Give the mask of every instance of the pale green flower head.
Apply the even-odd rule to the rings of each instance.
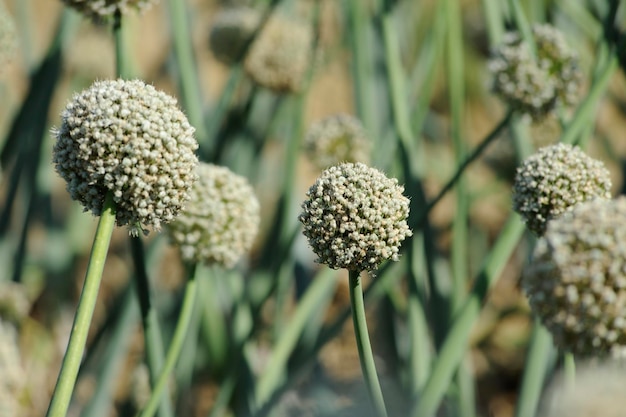
[[[283,93],[296,92],[301,89],[306,72],[312,61],[312,53],[313,33],[310,25],[276,14],[272,15],[252,44],[244,62],[245,69],[250,78],[258,84],[273,91]]]
[[[72,199],[79,201],[86,211],[90,211],[95,215],[101,215],[106,193],[111,191],[116,207],[116,223],[120,226],[127,225],[133,235],[150,227],[158,232],[162,224],[174,220],[189,197],[189,191],[196,179],[195,169],[198,162],[194,152],[198,147],[193,128],[177,105],[177,101],[170,96],[141,81],[108,80],[95,82],[91,87],[74,96],[62,113],[62,124],[54,133],[56,140],[53,150],[53,160],[56,170],[67,183],[67,189]]]
[[[213,54],[218,60],[225,64],[230,65],[236,62],[241,58],[245,48],[259,26],[261,19],[260,13],[255,9],[241,6],[228,8],[219,11],[215,16],[212,23],[209,40],[210,47]]]
[[[397,180],[388,178],[381,172],[362,163],[345,163],[325,170],[307,192],[307,198],[303,203],[299,219],[303,226],[303,233],[308,239],[310,245],[318,257],[317,262],[325,264],[334,269],[343,268],[354,271],[375,270],[385,260],[398,261],[400,244],[412,234],[407,223],[409,211],[409,199],[402,194],[404,190]]]
[[[579,203],[597,198],[609,199],[611,184],[610,174],[602,162],[594,159],[585,154],[580,148],[560,143],[539,149],[536,153],[528,158],[518,167],[513,189],[513,209],[521,215],[528,228],[538,236],[543,234],[549,221],[572,209]]]
[[[537,58],[533,57],[530,49],[518,33],[507,33],[503,44],[494,51],[489,62],[489,69],[492,73],[494,78],[493,87],[494,92],[515,109],[536,119],[540,119],[550,113],[560,104],[569,106],[575,103],[582,79],[582,75],[578,67],[578,59],[576,51],[568,46],[563,34],[555,28],[549,25],[534,25],[532,31],[537,49]]]
[[[227,168],[201,162],[197,171],[199,179],[191,189],[191,198],[180,216],[168,226],[169,238],[180,250],[183,261],[216,264],[231,268],[253,245],[260,223],[260,205],[252,187],[245,178],[234,173]]]
[[[304,139],[304,149],[310,160],[320,169],[325,169],[331,166],[346,162],[354,162],[368,163],[371,144],[366,132],[359,119],[345,114],[337,114],[321,120],[311,125]]]
[[[85,16],[94,20],[104,20],[110,18],[119,10],[122,14],[126,14],[132,11],[136,11],[143,12],[158,2],[160,0],[61,0],[67,5],[73,8]]]
[[[556,346],[560,349],[584,356],[622,355],[626,344],[626,226],[626,198],[622,197],[614,200],[598,199],[579,204],[571,211],[551,221],[544,236],[538,241],[530,264],[523,274],[522,285],[528,297],[533,311],[552,334]]]

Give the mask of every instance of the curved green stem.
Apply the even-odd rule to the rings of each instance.
[[[195,264],[189,269],[189,278],[186,287],[180,314],[169,349],[167,353],[164,365],[159,375],[157,382],[143,411],[141,412],[140,417],[152,417],[155,413],[161,398],[169,381],[170,375],[178,359],[189,329],[197,297],[195,274]]]
[[[386,409],[381,388],[377,374],[368,332],[365,312],[363,294],[360,277],[360,271],[349,270],[349,283],[353,322],[360,362],[366,386],[376,413],[380,417],[387,417]]]
[[[563,356],[563,363],[566,386],[571,387],[575,384],[575,378],[576,370],[575,359],[573,354],[569,352],[565,352]]]
[[[67,413],[84,351],[89,329],[93,314],[112,233],[115,225],[115,215],[116,211],[112,196],[110,192],[106,196],[101,216],[97,228],[86,274],[83,289],[79,301],[67,349],[62,364],[60,372],[46,417],[64,417]]]

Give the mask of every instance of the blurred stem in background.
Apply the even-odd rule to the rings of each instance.
[[[168,397],[170,393],[166,389],[170,381],[170,377],[182,350],[186,338],[189,330],[198,296],[196,288],[196,264],[187,266],[187,280],[186,284],[180,312],[174,333],[163,365],[149,399],[143,410],[140,414],[140,417],[153,417],[159,405],[163,400],[164,397]]]

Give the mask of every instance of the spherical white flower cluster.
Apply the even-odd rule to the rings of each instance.
[[[534,25],[532,31],[537,48],[537,57],[533,56],[529,47],[517,33],[508,33],[503,44],[495,50],[489,63],[489,69],[494,76],[493,90],[514,108],[537,119],[542,118],[554,109],[558,104],[571,105],[575,103],[582,78],[578,65],[578,58],[576,52],[568,46],[562,33],[550,25]]]
[[[160,0],[61,0],[67,5],[73,8],[87,17],[96,20],[101,20],[112,17],[118,10],[123,14],[127,14],[132,10],[136,10],[143,12],[159,1]]]
[[[132,234],[136,234],[147,225],[158,231],[162,224],[173,220],[189,197],[189,190],[196,179],[195,171],[197,159],[194,153],[198,145],[193,135],[194,130],[178,107],[175,99],[140,81],[109,80],[96,82],[88,89],[75,95],[62,114],[62,123],[60,128],[54,132],[57,140],[53,150],[53,159],[57,172],[67,181],[67,189],[72,197],[95,215],[101,214],[106,194],[111,191],[116,207],[116,221],[119,226],[128,225]]]
[[[258,27],[261,21],[261,15],[257,10],[246,7],[234,7],[225,9],[217,13],[213,21],[210,33],[209,42],[211,50],[216,58],[225,64],[229,65],[234,63],[241,58],[247,44],[251,39]]]
[[[323,169],[345,162],[360,162],[365,163],[369,162],[370,142],[364,128],[358,118],[349,115],[340,114],[328,117],[313,124],[309,129],[304,140],[304,148],[308,156],[318,168]]]
[[[312,60],[312,48],[313,34],[309,25],[300,23],[278,15],[273,15],[253,42],[246,58],[244,65],[247,73],[257,84],[277,92],[296,92],[301,89],[307,70]]]
[[[539,149],[536,153],[525,160],[522,165],[518,167],[513,189],[513,209],[520,214],[531,231],[540,236],[544,233],[547,223],[582,202],[596,198],[602,198],[609,199],[611,184],[610,174],[601,161],[595,160],[584,153],[580,148],[561,143]]]
[[[551,332],[556,346],[561,349],[580,355],[594,355],[620,354],[626,344],[626,228],[622,227],[626,222],[626,198],[622,197],[615,200],[596,199],[577,205],[573,210],[550,222],[544,237],[539,240],[534,251],[532,261],[523,276],[522,284],[528,296],[533,311]]]
[[[231,268],[252,246],[260,224],[260,206],[253,189],[245,178],[235,174],[227,168],[202,163],[197,167],[199,179],[191,190],[191,198],[181,215],[167,227],[173,243],[180,248],[182,258],[186,261],[210,264],[216,263]]]
[[[397,261],[399,256],[399,248],[403,240],[412,234],[406,222],[409,212],[409,199],[402,194],[404,190],[395,179],[388,178],[381,172],[362,163],[348,163],[326,169],[307,193],[307,198],[303,203],[299,219],[303,226],[303,232],[318,257],[317,262],[323,263],[334,269],[343,268],[355,271],[374,270],[386,259]]]

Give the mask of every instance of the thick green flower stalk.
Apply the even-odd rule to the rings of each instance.
[[[311,125],[304,139],[304,149],[309,159],[320,169],[326,169],[332,166],[347,162],[357,163],[355,162],[368,163],[371,145],[370,141],[364,128],[359,119],[345,114],[337,114],[318,121]]]
[[[202,163],[197,168],[198,180],[191,189],[191,198],[183,211],[167,228],[171,240],[180,250],[183,260],[190,263],[217,264],[230,268],[251,248],[258,230],[260,221],[260,206],[253,189],[245,178],[235,174],[227,168],[209,164]]]
[[[219,11],[214,18],[212,24],[209,39],[210,48],[213,54],[218,60],[227,65],[231,65],[237,62],[241,58],[247,44],[251,39],[261,22],[261,14],[253,8],[243,7],[232,7]]]
[[[575,383],[571,384],[561,375],[556,378],[547,389],[547,394],[543,401],[538,417],[587,417],[591,416],[614,417],[622,417],[626,408],[626,397],[622,394],[626,385],[626,369],[620,362],[608,361],[597,364],[588,364],[578,369]]]
[[[281,93],[297,92],[301,90],[307,70],[311,64],[312,58],[313,33],[311,27],[306,23],[299,22],[279,15],[272,15],[252,44],[245,60],[244,65],[246,71],[250,78],[260,85],[271,90]]]
[[[133,10],[143,12],[159,1],[160,0],[61,0],[67,5],[73,8],[82,14],[94,20],[103,20],[111,18],[117,13],[126,14]]]
[[[325,170],[307,192],[307,198],[302,205],[302,212],[299,219],[303,226],[303,232],[318,257],[317,262],[323,263],[334,269],[344,268],[349,270],[350,290],[353,322],[361,366],[367,388],[377,416],[387,416],[386,409],[375,366],[368,334],[360,275],[362,271],[374,271],[385,260],[398,261],[400,244],[412,234],[406,221],[409,213],[409,199],[402,194],[404,190],[395,179],[390,179],[381,172],[362,163],[346,163]]]
[[[67,182],[67,189],[72,199],[79,201],[87,211],[100,216],[107,191],[111,192],[116,208],[116,222],[118,226],[128,226],[131,234],[136,235],[150,227],[158,232],[162,224],[173,220],[190,197],[189,191],[196,178],[197,159],[194,153],[198,145],[193,135],[194,131],[173,98],[140,81],[108,80],[94,83],[89,89],[75,95],[62,114],[62,124],[54,133],[56,137],[53,160],[57,171]]]
[[[602,162],[594,159],[585,154],[580,148],[565,144],[557,144],[542,148],[533,155],[526,159],[518,169],[513,188],[513,209],[521,215],[528,228],[538,236],[543,235],[549,221],[574,208],[577,204],[596,198],[610,199],[611,175]]]
[[[581,356],[623,356],[626,344],[626,229],[620,226],[626,223],[626,198],[621,197],[615,200],[597,199],[577,205],[574,209],[549,223],[545,235],[538,241],[530,264],[524,273],[522,283],[533,311],[552,334],[555,345],[562,350]]]
[[[531,49],[517,33],[508,33],[505,37],[504,43],[495,50],[489,63],[489,69],[494,76],[493,91],[515,109],[527,114],[536,119],[541,119],[560,105],[569,106],[575,104],[582,79],[582,75],[578,67],[578,59],[576,51],[568,46],[563,34],[550,25],[534,25],[532,31],[537,50],[537,56],[533,56]]]

